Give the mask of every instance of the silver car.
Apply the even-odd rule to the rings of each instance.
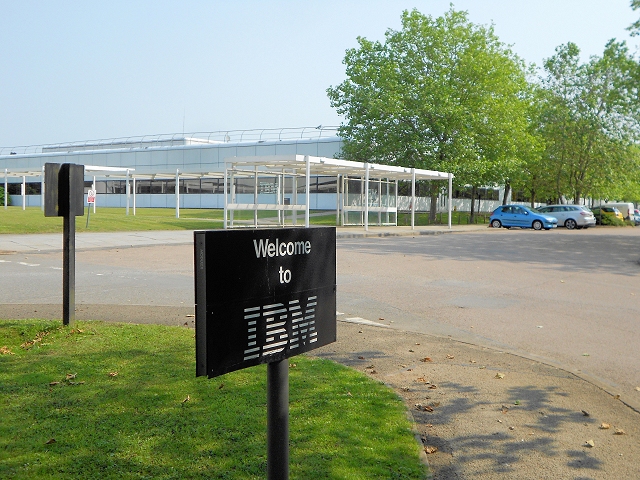
[[[595,226],[596,220],[594,215],[588,207],[580,205],[548,205],[548,206],[536,208],[540,212],[555,217],[558,221],[558,226],[564,226],[568,229],[576,229],[587,228],[590,226]]]

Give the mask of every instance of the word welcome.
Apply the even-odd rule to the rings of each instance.
[[[257,259],[261,257],[288,256],[304,254],[309,254],[311,251],[311,241],[281,242],[276,238],[275,243],[270,242],[269,239],[260,239],[259,241],[253,240],[256,255]]]

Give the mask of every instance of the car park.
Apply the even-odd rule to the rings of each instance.
[[[624,221],[624,218],[620,211],[615,207],[604,205],[600,206],[591,208],[593,213],[596,218],[596,224],[602,224],[601,217],[604,215],[612,216],[620,220],[620,221]]]
[[[580,205],[549,205],[535,209],[539,212],[554,217],[558,219],[558,226],[563,226],[569,229],[576,229],[587,228],[596,225],[596,219],[593,213],[588,207]]]
[[[549,230],[557,227],[558,221],[555,217],[548,215],[539,213],[534,209],[521,205],[503,205],[494,210],[490,217],[490,227],[497,228],[503,227],[508,229],[512,227],[529,228],[536,230]]]

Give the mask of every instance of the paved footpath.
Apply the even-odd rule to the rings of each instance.
[[[637,412],[597,386],[564,370],[496,349],[478,346],[448,338],[397,330],[381,322],[339,318],[337,342],[314,352],[318,355],[336,360],[388,385],[403,399],[414,420],[419,439],[425,446],[438,448],[435,452],[425,456],[436,479],[625,479],[640,478],[640,417]],[[161,247],[192,244],[192,231],[136,232],[112,234],[87,233],[78,235],[76,244],[79,251],[104,250],[129,247],[141,247],[129,251],[141,261],[156,255]],[[78,318],[157,323],[193,326],[192,307],[133,305],[78,305]],[[61,251],[61,235],[1,235],[0,240],[0,260],[18,252],[43,253]],[[0,305],[0,318],[58,317],[60,305]],[[401,227],[396,229],[372,229],[367,233],[360,229],[339,229],[338,237],[434,234],[448,233],[447,227],[420,228],[415,231]],[[487,227],[453,227],[458,233]]]

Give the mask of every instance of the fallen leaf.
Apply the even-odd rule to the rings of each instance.
[[[560,280],[561,283],[565,283],[564,280]]]
[[[520,405],[521,402],[518,400],[517,399],[514,403],[514,405]]]
[[[426,454],[432,454],[437,452],[438,450],[438,448],[434,446],[426,446],[425,445],[424,450]]]
[[[599,428],[602,429],[610,429],[610,424],[606,423],[602,422]]]
[[[582,414],[587,417],[591,416],[590,415],[587,411],[583,410],[581,410]]]
[[[420,343],[416,343],[415,345],[420,345]]]
[[[640,387],[635,387],[635,389],[636,391],[640,391]]]
[[[415,351],[412,349],[408,349],[410,350],[408,351],[413,353]]]
[[[433,360],[429,357],[425,357],[420,360],[422,362],[430,362]]]
[[[506,376],[505,375],[501,373],[497,373],[494,378],[498,379],[502,379]]]
[[[218,389],[222,389],[224,387],[224,383],[221,383],[218,388]]]
[[[515,429],[515,427],[514,426],[510,426],[509,429],[509,430],[514,431]]]
[[[615,435],[624,435],[627,433],[622,429],[615,429],[614,434]]]
[[[474,360],[470,360],[470,363],[473,364],[478,363]]]
[[[358,356],[357,358],[362,360],[363,358],[364,360],[364,356]]]
[[[185,315],[187,318],[194,318],[195,316],[195,314],[189,314]]]
[[[4,346],[2,347],[0,347],[0,354],[5,355],[5,354],[10,355],[14,355],[14,354],[8,347]]]
[[[582,356],[590,356],[590,354],[588,353],[583,353]]]
[[[297,364],[293,363],[290,363],[289,366],[289,368],[297,368]]]
[[[370,365],[364,368],[368,369],[371,369],[375,368],[373,364],[371,365]]]
[[[108,376],[109,375],[111,377],[116,377],[118,374],[118,372],[109,372]]]
[[[433,384],[432,384],[427,388],[432,389],[437,389],[437,385]]]
[[[502,405],[501,410],[502,413],[505,414],[508,412],[509,408],[508,406],[504,405]]]
[[[190,395],[186,395],[188,396],[182,401],[183,404],[189,401],[190,399]]]
[[[55,438],[53,438],[49,439],[46,443],[45,441],[45,444],[51,444],[56,443],[56,442]]]
[[[585,444],[585,446],[587,446],[591,448],[593,448],[595,445],[594,441],[592,439],[588,440]]]
[[[619,398],[620,400],[620,395],[618,394],[614,396],[614,399],[618,400]]]
[[[486,369],[486,366],[482,365],[484,366],[480,366],[477,368],[482,369]]]
[[[537,328],[542,329],[543,327],[544,326],[541,325],[537,326]]]
[[[415,380],[417,381],[415,382],[426,383],[426,379],[423,377],[419,377]]]
[[[447,354],[446,357],[448,359],[453,359],[455,358],[454,355]]]
[[[377,371],[376,370],[372,370],[368,373],[375,374],[377,374]]]
[[[54,386],[59,384],[61,382],[55,381],[53,381],[49,383],[50,386]]]
[[[431,428],[434,426],[431,424],[426,424],[425,427],[427,428]]]
[[[351,392],[349,390],[346,395],[350,397],[352,397],[353,396]]]
[[[76,372],[76,374],[72,374],[68,373],[67,375],[66,373],[66,380],[70,380],[76,378],[77,374]]]
[[[380,321],[384,321],[385,319],[383,317],[379,317],[378,321],[379,320]]]
[[[186,322],[182,325],[184,326],[188,326],[188,322]]]

